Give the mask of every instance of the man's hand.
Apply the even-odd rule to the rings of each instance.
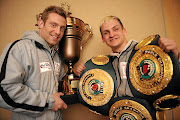
[[[53,94],[54,100],[55,100],[54,105],[52,109],[52,111],[56,111],[60,109],[67,109],[67,104],[59,97],[65,95],[61,92],[60,92],[58,93]]]
[[[84,70],[85,69],[87,68],[85,66],[82,62],[77,68],[73,69],[73,72],[78,76],[82,75],[81,74]]]
[[[166,38],[160,38],[159,40],[159,44],[160,48],[164,50],[165,52],[169,52],[172,51],[175,55],[178,60],[178,50],[175,40],[170,39]]]

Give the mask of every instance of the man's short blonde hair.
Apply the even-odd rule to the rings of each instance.
[[[99,26],[100,30],[100,32],[101,32],[101,28],[104,23],[109,21],[113,19],[117,20],[120,24],[122,27],[123,29],[124,27],[121,21],[118,17],[114,16],[108,16],[106,17],[101,21]],[[103,33],[101,33],[101,34],[102,34]]]

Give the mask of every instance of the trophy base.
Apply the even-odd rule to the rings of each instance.
[[[66,78],[63,83],[63,93],[66,95],[71,95],[77,93],[77,92],[79,85],[79,78],[70,78],[70,75],[65,75],[68,76],[64,78]]]

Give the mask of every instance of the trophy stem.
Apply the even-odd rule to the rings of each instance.
[[[63,90],[66,96],[67,95],[71,95],[77,92],[78,85],[79,81],[79,78],[75,78],[75,75],[72,69],[73,68],[73,64],[71,63],[69,63],[67,75],[66,73],[66,77],[63,83]]]
[[[72,69],[73,68],[73,64],[71,63],[69,63],[67,76],[68,80],[67,78],[68,81],[69,93],[67,94],[71,95],[69,94],[74,94],[74,92],[71,85],[71,82],[74,78],[74,73]]]

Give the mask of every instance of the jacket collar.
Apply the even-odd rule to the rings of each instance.
[[[43,38],[39,36],[38,31],[26,31],[22,37],[21,39],[29,39],[34,41],[36,46],[41,49],[46,49],[50,52],[51,52],[53,48],[57,53],[59,48],[58,45],[54,46],[51,48],[50,48],[48,44]]]
[[[117,53],[112,52],[111,51],[110,56],[114,57],[118,57],[119,58],[122,53],[126,51],[128,52],[129,51],[132,49],[133,49],[134,45],[138,43],[134,40],[131,40],[129,41],[128,42],[121,52]]]

